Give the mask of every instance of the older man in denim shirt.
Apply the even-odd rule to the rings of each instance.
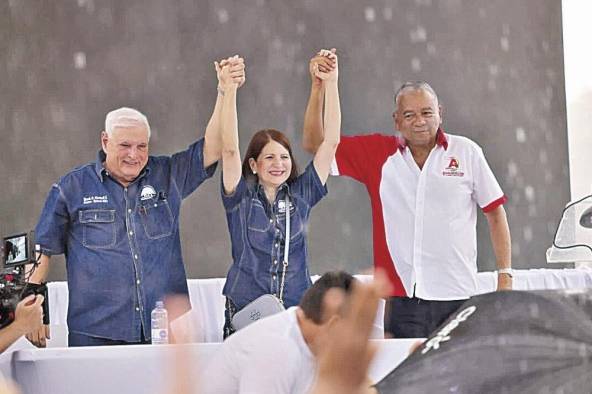
[[[69,294],[68,323],[70,346],[88,346],[151,342],[150,313],[156,301],[169,294],[188,294],[185,271],[182,259],[179,231],[179,216],[181,201],[191,193],[205,180],[213,175],[220,152],[216,132],[217,105],[204,137],[171,157],[155,157],[147,155],[150,129],[146,116],[131,108],[120,108],[107,115],[101,139],[102,147],[97,160],[72,170],[52,186],[36,229],[37,241],[41,248],[40,265],[32,277],[33,282],[43,281],[47,275],[49,256],[65,253],[66,259]],[[46,327],[28,338],[38,346],[45,346]]]

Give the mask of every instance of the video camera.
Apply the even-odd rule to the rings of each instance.
[[[2,258],[3,268],[0,274],[0,329],[14,322],[16,306],[23,299],[32,294],[39,294],[44,296],[43,309],[44,316],[43,321],[44,324],[49,324],[49,307],[47,287],[46,284],[40,284],[28,283],[29,277],[37,266],[38,262],[36,255],[41,253],[36,249],[34,241],[34,232],[29,232],[3,237],[1,247],[3,249]],[[28,272],[26,265],[32,265]]]

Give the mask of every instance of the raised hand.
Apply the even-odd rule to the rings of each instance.
[[[337,80],[338,72],[336,49],[332,48],[331,50],[322,49],[309,61],[309,70],[313,83],[321,83],[325,80]]]
[[[219,88],[224,91],[227,88],[236,86],[237,88],[243,85],[246,80],[244,59],[236,55],[231,57],[224,59],[219,62],[214,62],[217,75]]]

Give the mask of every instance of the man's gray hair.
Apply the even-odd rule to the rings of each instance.
[[[439,103],[438,97],[435,91],[427,82],[423,81],[407,81],[401,85],[401,86],[396,92],[394,97],[395,111],[396,112],[398,108],[399,101],[401,96],[408,91],[414,91],[423,90],[429,93],[435,98],[437,103]]]
[[[105,122],[105,130],[108,136],[112,136],[113,131],[117,128],[127,128],[141,126],[145,127],[148,134],[148,138],[150,138],[151,133],[149,124],[146,116],[136,109],[125,107],[121,107],[110,112],[106,115]]]

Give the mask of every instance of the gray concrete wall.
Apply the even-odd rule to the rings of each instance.
[[[445,130],[472,138],[483,147],[490,164],[510,199],[507,207],[513,238],[514,267],[523,268],[545,266],[544,251],[549,245],[563,205],[569,198],[569,191],[561,19],[561,2],[554,0],[405,0],[359,1],[354,0],[302,1],[243,0],[239,1],[99,0],[55,1],[15,0],[0,2],[0,177],[3,187],[0,196],[0,233],[7,234],[34,227],[51,183],[73,167],[95,158],[105,113],[121,105],[134,106],[147,114],[153,127],[152,154],[171,154],[202,136],[217,94],[213,60],[238,53],[247,59],[248,81],[239,94],[240,137],[243,150],[253,132],[266,126],[285,130],[298,147],[309,86],[308,60],[319,48],[335,46],[340,53],[340,83],[344,134],[378,131],[392,132],[392,92],[405,79],[428,79],[442,97]],[[372,265],[370,204],[364,188],[350,179],[329,179],[330,194],[312,212],[309,237],[312,272],[317,273],[337,266],[356,272]],[[182,239],[189,277],[224,276],[230,264],[229,240],[219,193],[219,173],[185,201],[182,213]],[[481,216],[479,226],[479,269],[486,270],[495,266],[485,222]],[[64,264],[55,258],[50,279],[64,279]],[[298,148],[297,156],[302,167],[311,158]]]

